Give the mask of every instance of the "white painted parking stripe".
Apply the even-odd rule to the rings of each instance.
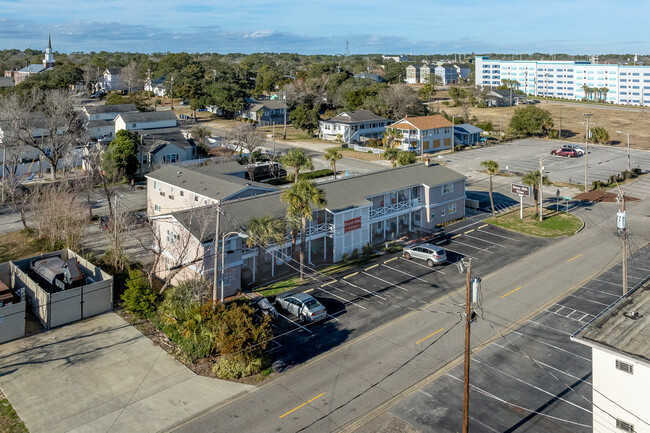
[[[617,286],[622,286],[622,284],[620,283],[613,282],[596,278],[593,278],[592,281],[596,281],[604,283],[606,283]]]
[[[341,280],[342,282],[347,284],[351,286],[359,289],[371,295],[379,298],[385,301],[387,301],[387,298],[385,298],[377,294],[362,287],[352,283],[346,280]]]
[[[499,234],[498,233],[494,233],[490,231],[479,229],[478,230],[479,232],[484,233],[491,236],[496,236],[502,238],[511,240],[516,241],[518,241],[518,239],[517,239]]]
[[[282,317],[287,320],[299,327],[305,330],[310,333],[312,333],[313,332],[300,324],[296,322],[290,318],[280,313],[277,314],[281,317]]]
[[[479,250],[492,254],[493,252],[486,249],[474,246],[455,240],[454,239],[454,243],[458,243],[458,244],[462,245]]]
[[[513,333],[537,342],[544,345],[551,347],[559,351],[563,352],[568,353],[574,356],[582,359],[586,361],[591,362],[591,359],[587,358],[576,353],[570,351],[551,344],[536,338],[530,336],[515,330],[511,332]]]
[[[446,232],[448,234],[449,234],[464,230],[471,226],[483,223],[484,219],[488,218],[486,217],[482,219],[470,224],[464,226],[457,229]]]
[[[388,284],[392,286],[396,287],[404,291],[408,291],[408,289],[404,288],[399,285],[386,280],[371,274],[364,271],[361,272],[361,273],[372,278],[374,278],[378,280]]]
[[[556,393],[552,393],[541,388],[531,383],[524,380],[518,378],[495,367],[479,360],[475,358],[472,361],[485,366],[498,372],[505,376],[510,378],[517,382],[522,383],[547,395],[553,396],[554,399],[562,401],[582,410],[588,413],[592,413],[592,411],[577,404],[571,402],[563,398],[558,396]]]
[[[585,286],[584,286],[579,290],[584,290],[591,291],[614,297],[616,297],[616,298],[620,297],[620,294],[616,294],[603,291],[589,288]]]
[[[344,298],[329,291],[324,289],[321,287],[319,290],[337,298],[343,301],[347,304],[351,304],[356,306],[362,309],[366,309],[365,307],[354,302],[355,301],[348,300]],[[342,292],[347,293],[342,290],[335,287],[334,288]]]
[[[426,265],[421,264],[414,261],[408,260],[402,257],[399,258],[409,263],[411,263],[418,266],[423,267],[432,271],[437,272],[442,274],[446,274],[445,273],[436,269],[434,269]],[[447,250],[450,251],[452,250]]]
[[[434,397],[430,394],[420,389],[419,392],[430,398],[432,398]]]
[[[584,318],[587,317],[587,314],[583,315],[580,319],[577,320],[582,321],[583,321]]]
[[[419,280],[428,284],[432,284],[431,283],[424,279],[413,275],[398,269],[384,264],[383,266],[388,268],[396,272],[404,274],[412,278]],[[440,272],[444,274],[444,273],[440,271],[437,272]]]
[[[550,329],[556,332],[557,332],[571,336],[573,334],[555,328],[535,321],[529,319],[528,322],[532,323],[541,327],[549,328]]]
[[[601,305],[606,307],[610,305],[611,304],[608,304],[596,301],[586,298],[570,294],[569,297],[573,297],[579,299],[596,304]]]
[[[469,235],[464,235],[467,237],[479,240],[480,241],[494,245],[504,247],[504,245],[502,244],[492,242],[481,238]]]

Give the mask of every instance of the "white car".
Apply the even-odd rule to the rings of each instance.
[[[577,154],[581,156],[585,154],[585,149],[577,145],[573,144],[566,143],[562,145],[562,148],[566,149],[570,149],[574,150]]]

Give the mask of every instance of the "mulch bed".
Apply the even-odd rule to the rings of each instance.
[[[619,195],[609,192],[600,191],[596,190],[593,190],[586,193],[581,193],[573,197],[574,200],[578,200],[594,202],[616,202],[616,197]],[[626,196],[626,201],[635,201],[640,200],[637,198]]]

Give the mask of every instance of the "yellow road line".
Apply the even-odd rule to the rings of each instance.
[[[510,294],[511,294],[522,288],[522,286],[520,286],[515,289],[501,296],[501,298],[503,298],[509,295]]]
[[[374,264],[376,265],[373,265],[365,269],[365,271],[367,271],[374,268],[379,266],[379,264]]]
[[[330,281],[321,285],[321,287],[324,287],[335,283],[337,281],[333,280],[331,281]]]
[[[481,229],[487,226],[489,224],[485,224],[483,225],[477,228],[480,229]]]
[[[466,234],[470,233],[474,231],[474,229],[470,230],[464,233]]]
[[[350,274],[343,277],[345,279],[347,279],[354,276],[358,274],[360,272],[357,272]]]
[[[572,261],[573,260],[583,255],[582,254],[582,253],[568,260],[567,263]]]
[[[457,234],[451,237],[451,239],[454,239],[463,235],[460,233],[458,234]]]
[[[391,261],[399,259],[397,258],[399,257],[395,257],[393,258],[392,258],[388,260],[385,261],[384,264],[387,263],[391,262]]]
[[[306,402],[287,412],[279,417],[280,419],[303,407],[308,404],[324,395],[326,393],[321,393],[321,394],[311,399]]]
[[[415,343],[416,345],[425,340],[441,332],[445,328],[441,328],[433,333],[419,340]]]
[[[305,290],[304,294],[305,293],[309,293],[315,290],[313,289],[315,288],[310,288],[312,289]]]

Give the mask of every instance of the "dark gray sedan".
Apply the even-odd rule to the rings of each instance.
[[[327,312],[324,306],[311,296],[305,293],[284,293],[286,294],[281,294],[276,297],[276,303],[285,310],[291,314],[297,317],[304,322],[315,322],[323,319],[327,316]]]

